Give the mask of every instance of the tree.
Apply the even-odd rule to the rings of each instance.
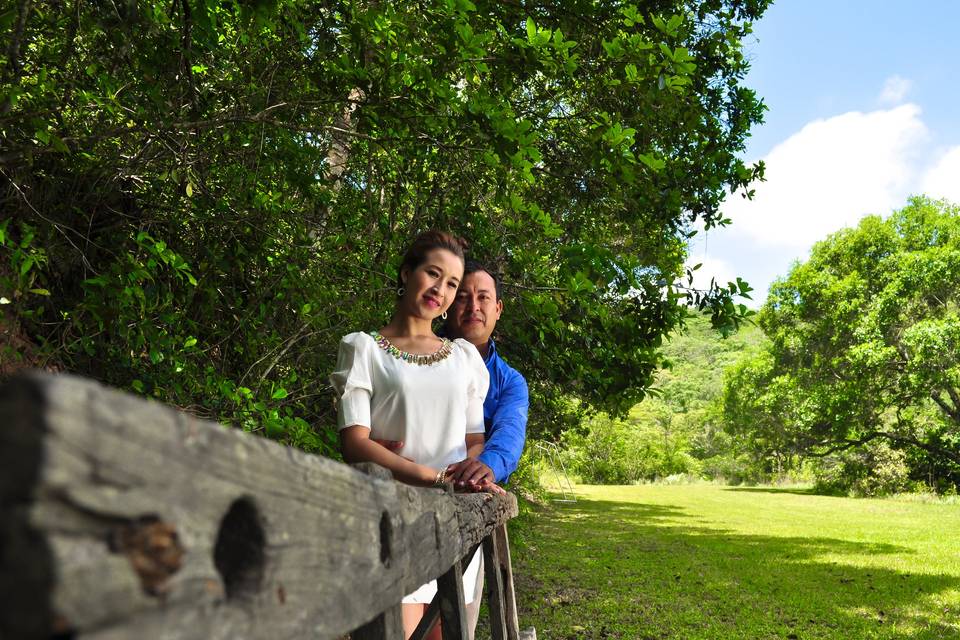
[[[662,336],[683,321],[687,302],[713,311],[717,326],[730,328],[747,312],[731,299],[747,289],[742,283],[704,293],[683,288],[685,248],[692,224],[721,225],[721,199],[761,176],[762,166],[746,167],[737,156],[764,106],[741,82],[748,67],[740,43],[767,5],[766,0],[723,0],[628,4],[593,1],[514,3],[433,0],[416,3],[271,0],[248,3],[201,0],[51,3],[22,0],[0,16],[7,47],[0,59],[0,202],[7,215],[0,272],[7,309],[49,362],[308,448],[331,452],[331,440],[311,426],[330,422],[326,382],[340,334],[381,325],[390,307],[399,250],[416,231],[438,226],[459,232],[504,273],[509,299],[500,347],[532,383],[540,430],[552,431],[557,397],[570,392],[584,401],[575,405],[623,411],[641,397],[657,367]]]
[[[726,381],[725,414],[730,429],[748,438],[758,450],[825,456],[881,441],[908,454],[907,463],[914,477],[941,486],[960,483],[960,208],[945,202],[916,198],[887,219],[869,216],[854,229],[842,230],[814,246],[810,259],[794,266],[787,276],[775,282],[758,319],[770,342],[762,354],[735,369]]]

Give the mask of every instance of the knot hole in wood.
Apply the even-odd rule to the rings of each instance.
[[[258,509],[254,501],[248,497],[241,497],[233,502],[221,521],[214,549],[214,564],[223,582],[227,600],[245,599],[255,596],[260,590],[264,573],[266,539]]]
[[[385,510],[381,514],[379,530],[380,530],[380,558],[381,562],[385,567],[389,566],[392,555],[391,548],[393,531],[393,527],[390,518],[389,512]]]

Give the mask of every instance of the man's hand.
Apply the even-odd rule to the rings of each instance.
[[[489,485],[496,486],[493,472],[487,465],[474,458],[466,458],[466,459],[448,466],[446,472],[448,480],[453,480],[456,489],[476,491],[485,491]]]

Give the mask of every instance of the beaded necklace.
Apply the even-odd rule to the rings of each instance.
[[[449,356],[452,351],[452,342],[446,338],[442,338],[442,345],[433,354],[415,354],[400,350],[395,346],[385,337],[377,331],[371,331],[369,334],[383,350],[392,356],[403,361],[419,365],[430,365],[440,361]]]

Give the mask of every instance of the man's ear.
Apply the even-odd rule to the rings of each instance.
[[[496,319],[499,320],[502,313],[503,308],[503,304],[502,299],[496,301]]]

